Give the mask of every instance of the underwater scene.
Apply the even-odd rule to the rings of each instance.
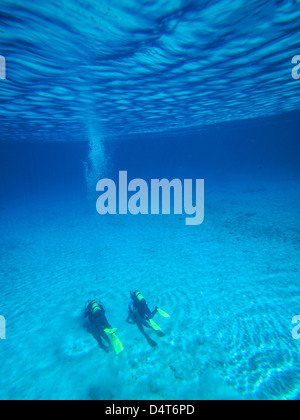
[[[0,14],[0,400],[300,400],[300,0],[92,0],[1,0]]]

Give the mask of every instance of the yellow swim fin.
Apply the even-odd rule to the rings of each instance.
[[[170,318],[170,315],[161,309],[159,308],[158,307],[157,311],[159,314],[165,318]]]
[[[117,355],[121,353],[124,349],[124,348],[120,340],[115,333],[111,333],[113,334],[111,336],[114,348]]]
[[[110,335],[114,334],[117,330],[117,328],[108,328],[104,329],[104,332],[109,335]]]
[[[148,319],[148,321],[151,327],[156,331],[160,331],[162,330],[161,327],[158,326],[153,320],[154,319]]]

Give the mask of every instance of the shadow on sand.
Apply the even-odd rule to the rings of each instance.
[[[157,342],[152,339],[146,331],[145,328],[146,328],[155,332],[158,337],[163,337],[166,335],[161,331],[155,331],[140,317],[138,313],[132,314],[134,313],[129,313],[126,322],[132,325],[136,325],[139,330],[143,336],[144,336],[148,343],[151,347],[155,347],[157,346]]]

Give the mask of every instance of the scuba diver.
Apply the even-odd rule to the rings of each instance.
[[[100,335],[101,339],[95,337],[99,344],[103,347],[101,338],[102,340],[103,336],[110,345],[109,335],[111,337],[113,346],[117,355],[118,354],[125,350],[120,340],[116,334],[116,328],[112,328],[107,319],[106,316],[104,307],[100,300],[93,300],[88,302],[85,310],[84,317],[89,319],[90,322],[95,329]]]
[[[148,306],[146,301],[142,295],[138,290],[134,292],[130,292],[131,300],[129,306],[129,315],[127,321],[128,323],[130,318],[138,325],[140,329],[143,323],[152,328],[157,332],[163,330],[154,322],[153,318],[157,312],[158,313],[165,318],[171,317],[164,311],[156,306],[154,310],[155,311],[151,311]]]

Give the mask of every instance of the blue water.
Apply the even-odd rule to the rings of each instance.
[[[300,24],[300,1],[221,0],[217,1],[76,0],[43,2],[2,0],[0,8],[0,55],[5,56],[7,80],[0,79],[0,315],[6,318],[6,340],[0,340],[0,399],[300,399],[300,341],[292,337],[292,318],[299,313],[300,199],[300,81],[292,78],[292,57],[299,54]],[[185,215],[99,215],[96,211],[96,182],[102,178],[117,179],[120,170],[127,170],[129,178],[205,179],[205,220],[201,226],[185,226]],[[89,324],[83,319],[85,301],[99,297],[103,300],[110,323],[117,328],[125,349],[119,356],[104,352],[91,333]],[[145,337],[137,327],[126,322],[129,290],[140,289],[151,307],[160,306],[172,316],[168,319],[154,318],[166,334],[161,338],[149,329]]]

